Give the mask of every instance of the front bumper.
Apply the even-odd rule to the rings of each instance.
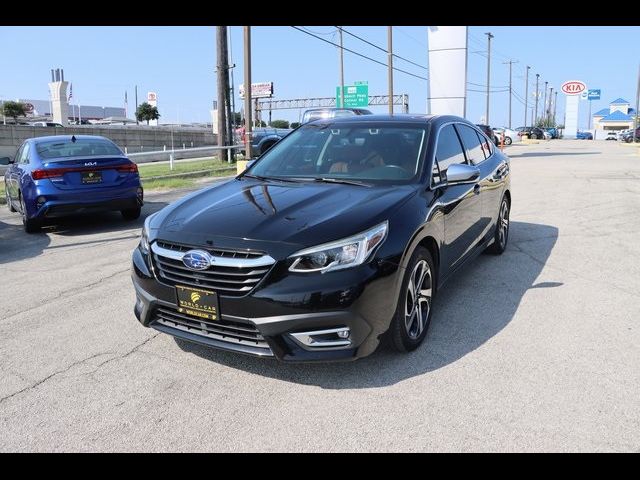
[[[380,335],[387,330],[395,309],[395,302],[389,300],[389,293],[394,290],[399,270],[398,266],[387,262],[374,262],[352,269],[316,275],[280,275],[272,270],[249,294],[242,297],[226,297],[220,294],[220,320],[215,322],[203,321],[177,313],[176,288],[158,281],[149,258],[136,247],[132,261],[132,278],[136,293],[135,315],[142,324],[182,339],[216,348],[263,357],[273,357],[286,362],[353,360],[370,354],[378,347]],[[343,336],[348,329],[348,337]]]

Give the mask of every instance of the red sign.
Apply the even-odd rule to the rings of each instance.
[[[561,87],[562,92],[563,92],[567,95],[578,95],[585,91],[587,87],[585,83],[581,81],[568,81],[563,83]]]

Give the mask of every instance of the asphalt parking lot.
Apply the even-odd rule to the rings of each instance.
[[[614,141],[553,141],[511,146],[513,199],[510,243],[503,257],[482,255],[440,293],[426,344],[409,355],[398,355],[386,347],[366,359],[342,364],[288,365],[182,343],[139,325],[133,314],[134,293],[129,272],[131,251],[136,247],[142,220],[127,224],[117,214],[70,220],[37,236],[23,233],[18,216],[2,206],[0,222],[0,451],[547,451],[640,451],[640,180],[640,155]],[[143,213],[152,213],[185,192],[149,195]]]

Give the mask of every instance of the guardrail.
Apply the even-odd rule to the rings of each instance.
[[[223,150],[227,152],[227,161],[231,164],[231,156],[234,150],[239,150],[245,147],[243,145],[222,146],[215,146],[199,147],[180,149],[170,149],[147,152],[141,152],[129,153],[125,152],[131,160],[138,164],[161,161],[169,161],[171,165],[174,160],[186,159],[191,158],[196,158],[201,155],[206,155],[207,152],[214,153]]]

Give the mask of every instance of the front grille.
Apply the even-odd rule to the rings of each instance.
[[[194,334],[217,340],[234,344],[263,349],[270,352],[270,347],[259,332],[253,325],[225,320],[215,321],[206,320],[194,317],[178,312],[176,308],[162,306],[155,309],[153,315],[152,324],[155,323]]]
[[[220,295],[237,297],[245,295],[255,287],[264,277],[271,267],[275,260],[263,253],[214,249],[205,249],[214,257],[214,264],[205,270],[195,271],[186,267],[181,259],[183,253],[194,248],[162,241],[158,241],[152,245],[154,263],[160,282],[174,286],[178,284],[213,290],[220,293]]]
[[[227,250],[212,248],[206,248],[205,250],[215,257],[227,258],[250,259],[260,258],[265,255],[262,253],[245,251]],[[172,251],[185,252],[197,248],[178,244],[170,243],[162,241],[157,241],[158,246]]]

